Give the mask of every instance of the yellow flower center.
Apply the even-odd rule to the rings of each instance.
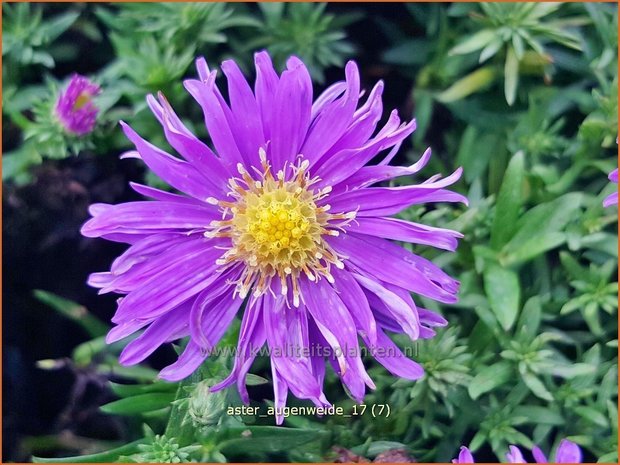
[[[270,288],[272,279],[279,279],[282,295],[287,295],[290,286],[295,307],[299,305],[300,297],[298,278],[303,272],[312,282],[324,277],[333,283],[330,265],[342,268],[343,264],[331,247],[323,240],[326,235],[337,236],[340,230],[355,217],[355,212],[334,214],[329,213],[329,205],[317,206],[317,201],[324,198],[331,191],[329,187],[315,192],[309,187],[319,179],[311,179],[307,173],[308,161],[300,161],[298,165],[288,167],[294,174],[286,181],[283,169],[274,178],[264,152],[261,148],[260,153],[263,171],[256,170],[256,180],[242,166],[237,165],[241,178],[234,178],[229,181],[230,189],[229,195],[235,201],[223,201],[210,198],[207,202],[220,206],[223,213],[223,220],[212,222],[205,235],[209,237],[230,237],[233,245],[218,261],[223,270],[234,263],[243,262],[246,266],[237,284],[237,292],[244,298],[254,285],[254,296],[260,296]]]
[[[88,92],[81,92],[75,101],[73,105],[72,110],[74,111],[78,110],[82,108],[90,102],[92,98],[92,95]]]

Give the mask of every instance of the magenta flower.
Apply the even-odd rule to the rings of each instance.
[[[249,402],[244,380],[258,350],[266,344],[271,356],[276,409],[284,406],[289,389],[298,398],[309,399],[319,406],[329,405],[322,389],[326,358],[355,398],[362,401],[366,387],[375,388],[360,358],[359,335],[375,358],[396,376],[417,380],[424,374],[421,366],[403,355],[385,332],[404,332],[412,339],[433,337],[433,327],[447,324],[442,317],[415,304],[410,292],[446,303],[455,303],[459,284],[430,262],[389,240],[396,240],[455,250],[460,233],[389,217],[411,206],[432,202],[466,202],[465,197],[444,188],[459,180],[461,169],[444,179],[436,176],[420,184],[397,187],[370,187],[380,182],[418,172],[429,161],[430,149],[411,167],[388,166],[403,140],[415,130],[415,122],[402,123],[395,110],[381,129],[375,130],[382,114],[382,82],[375,85],[362,105],[359,73],[354,61],[346,65],[346,81],[334,83],[313,102],[311,79],[305,65],[294,56],[287,61],[287,69],[278,76],[266,51],[255,55],[256,79],[253,91],[234,61],[224,61],[221,67],[228,80],[229,105],[215,83],[216,74],[202,58],[197,61],[199,78],[185,81],[185,87],[201,106],[214,151],[187,129],[162,95],[146,99],[172,147],[185,159],[179,159],[150,144],[123,122],[122,129],[138,150],[124,155],[142,159],[157,175],[184,194],[172,194],[139,184],[131,184],[136,191],[154,200],[111,205],[95,204],[89,209],[93,217],[82,228],[83,235],[130,243],[129,249],[113,262],[110,272],[92,274],[88,282],[102,291],[123,294],[106,341],[115,342],[147,326],[139,337],[127,345],[119,360],[125,364],[137,364],[165,342],[189,335],[189,343],[177,362],[161,371],[160,377],[175,381],[189,376],[207,358],[245,302],[234,367],[228,377],[211,390],[218,390],[236,383],[243,400]],[[376,165],[364,166],[387,149],[387,155]]]
[[[617,205],[618,203],[618,192],[613,192],[615,193],[611,194],[605,198],[603,202],[603,206],[606,207],[613,205]],[[618,182],[618,169],[614,169],[609,175],[609,180],[617,184]]]
[[[64,93],[60,93],[55,109],[56,114],[60,122],[67,132],[80,136],[91,132],[95,126],[98,110],[96,106],[92,103],[92,98],[100,93],[100,87],[92,82],[87,78],[78,74],[74,74],[71,79],[69,85]]]
[[[564,438],[560,443],[553,458],[550,462],[538,447],[532,448],[532,453],[535,463],[582,463],[582,453],[580,447],[576,444]],[[508,463],[527,463],[524,458],[522,453],[518,447],[511,445],[506,456]],[[475,463],[472,455],[467,447],[462,446],[459,455],[457,459],[452,460],[453,463]]]

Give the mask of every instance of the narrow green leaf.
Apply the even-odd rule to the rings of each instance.
[[[508,105],[512,106],[515,100],[518,83],[519,71],[519,62],[516,54],[513,48],[508,48],[504,70],[505,79],[504,86],[505,97]]]
[[[599,426],[605,428],[607,427],[609,422],[604,414],[592,407],[586,406],[576,406],[573,411],[586,420]]]
[[[127,397],[150,393],[161,392],[169,392],[173,393],[176,392],[177,384],[166,382],[156,382],[148,384],[122,384],[111,382],[109,384],[113,392],[120,397]]]
[[[513,266],[529,260],[564,243],[566,235],[561,232],[577,213],[582,201],[583,194],[574,192],[562,196],[552,201],[540,204],[523,214],[519,220],[516,227],[517,231],[502,250],[503,259],[502,263],[508,266]]]
[[[87,311],[85,307],[77,303],[54,294],[43,290],[34,290],[33,292],[35,297],[42,302],[50,306],[64,316],[79,324],[87,331],[90,336],[95,337],[102,336],[108,332],[109,327]]]
[[[585,363],[572,363],[568,365],[562,365],[556,364],[549,367],[549,373],[553,375],[568,379],[571,379],[578,376],[589,375],[593,375],[596,371],[596,366]]]
[[[525,173],[525,166],[524,153],[520,150],[511,159],[505,172],[496,203],[495,215],[491,231],[491,247],[498,250],[507,243],[514,234],[516,225],[523,202],[523,184]]]
[[[138,446],[146,442],[144,439],[141,439],[110,450],[97,453],[79,456],[54,458],[31,457],[34,463],[112,463],[118,461],[119,457],[136,453],[139,451]]]
[[[492,29],[483,29],[464,41],[452,48],[448,53],[450,55],[467,54],[483,48],[486,46],[496,38],[496,32]]]
[[[491,391],[497,387],[509,381],[513,372],[511,364],[507,362],[500,362],[493,365],[483,368],[471,381],[468,388],[468,392],[471,398],[475,400],[485,393]]]
[[[169,406],[174,399],[174,393],[147,393],[121,399],[101,406],[100,409],[105,413],[123,415],[130,415],[143,413],[158,410]]]
[[[233,452],[238,453],[249,453],[286,451],[311,441],[321,438],[326,432],[317,430],[288,428],[272,426],[248,426],[246,427],[237,427],[229,428],[219,434],[217,442],[219,450],[226,455]]]
[[[246,377],[246,384],[249,386],[254,386],[258,385],[267,384],[269,381],[266,379],[257,375],[252,374],[248,373]]]
[[[448,103],[460,100],[472,94],[485,89],[493,83],[496,77],[496,73],[493,67],[489,66],[485,66],[478,69],[460,79],[449,87],[449,88],[436,95],[436,99],[443,103]]]
[[[560,426],[565,424],[566,422],[562,415],[559,413],[546,407],[531,405],[520,405],[515,408],[512,415],[526,417],[529,423],[537,425],[556,425]]]
[[[488,298],[491,309],[500,324],[504,330],[509,330],[513,325],[516,320],[518,314],[520,295],[520,286],[517,274],[513,270],[506,269],[494,264],[486,265],[483,275],[485,292]]]
[[[540,299],[537,295],[527,300],[523,307],[517,326],[519,334],[523,336],[525,340],[529,341],[536,337],[540,324],[542,313],[542,308]]]
[[[547,389],[541,380],[539,379],[533,374],[529,372],[522,373],[522,378],[525,383],[535,396],[547,401],[553,401],[553,397],[551,393]]]

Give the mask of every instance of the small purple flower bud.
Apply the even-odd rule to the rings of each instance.
[[[64,93],[60,93],[55,109],[56,116],[66,131],[76,135],[81,136],[91,132],[95,125],[98,112],[98,108],[92,103],[92,98],[100,93],[100,87],[92,82],[87,78],[78,74],[74,74]]]

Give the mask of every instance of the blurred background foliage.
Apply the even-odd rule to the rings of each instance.
[[[449,461],[462,443],[470,447],[479,461],[503,460],[508,443],[549,450],[565,436],[583,446],[586,461],[616,462],[617,458],[617,208],[602,208],[602,199],[616,188],[607,182],[607,173],[617,166],[617,7],[614,3],[304,4],[171,3],[157,4],[3,4],[3,297],[4,460],[35,460],[92,461],[177,462],[192,461],[348,461],[414,458],[419,461]],[[199,109],[182,89],[182,78],[194,75],[193,58],[203,54],[212,66],[232,57],[252,76],[252,54],[258,49],[268,49],[280,69],[290,53],[300,56],[310,68],[318,90],[343,76],[342,65],[351,57],[359,62],[366,90],[378,79],[386,80],[385,107],[417,119],[418,128],[395,162],[409,165],[430,145],[436,155],[424,174],[447,173],[462,165],[465,173],[457,188],[469,197],[469,208],[439,205],[407,210],[403,218],[458,230],[466,234],[455,254],[414,247],[462,282],[459,304],[446,307],[421,299],[421,303],[444,314],[451,324],[433,340],[413,343],[397,337],[397,342],[414,350],[428,375],[417,383],[396,379],[368,360],[377,389],[367,395],[366,404],[390,405],[391,415],[317,418],[290,416],[281,429],[270,419],[225,415],[225,407],[241,403],[233,391],[209,395],[208,386],[225,376],[232,362],[225,357],[213,359],[189,379],[177,384],[154,381],[158,370],[175,356],[172,347],[158,350],[148,366],[121,367],[116,360],[125,340],[107,347],[103,341],[114,306],[114,297],[99,297],[84,284],[88,273],[106,268],[123,246],[80,238],[78,231],[90,202],[118,202],[137,198],[127,188],[127,180],[158,181],[133,160],[118,161],[118,155],[130,147],[116,124],[122,117],[154,143],[167,147],[157,123],[145,107],[145,94],[161,90],[191,128],[208,141]],[[50,112],[59,89],[73,72],[84,73],[102,86],[96,131],[84,138],[68,138]],[[266,409],[272,398],[268,360],[259,359],[249,380],[252,404]],[[325,380],[328,399],[350,412],[354,405],[333,375]],[[221,345],[235,345],[237,327],[231,330]]]

